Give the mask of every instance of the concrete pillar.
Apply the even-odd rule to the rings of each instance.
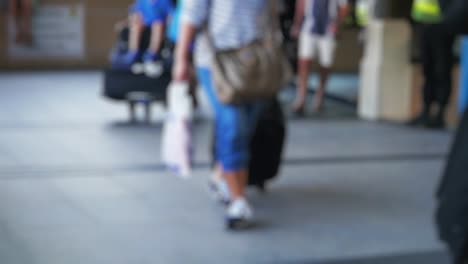
[[[361,118],[369,120],[407,121],[411,115],[412,71],[412,66],[410,62],[410,44],[411,28],[406,19],[374,19],[369,23],[364,55],[361,63],[360,72],[360,77],[361,81],[360,86],[358,112]]]
[[[462,41],[461,52],[461,70],[460,95],[459,102],[460,112],[462,113],[467,109],[468,105],[468,37],[464,37]]]

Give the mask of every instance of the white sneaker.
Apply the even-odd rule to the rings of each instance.
[[[245,199],[241,198],[242,199],[237,199],[233,201],[230,205],[227,210],[226,223],[227,228],[231,230],[248,229],[252,224],[251,222],[253,218],[253,210]]]
[[[224,180],[220,180],[213,178],[209,180],[208,186],[210,191],[214,199],[226,206],[229,205],[230,201],[230,192],[226,182]]]
[[[144,71],[147,76],[151,78],[157,78],[161,76],[164,70],[164,68],[162,62],[158,61],[159,62],[151,62],[149,61],[144,63]]]
[[[134,63],[131,67],[131,71],[132,73],[137,75],[139,74],[143,74],[144,72],[144,64],[140,62],[136,63]]]

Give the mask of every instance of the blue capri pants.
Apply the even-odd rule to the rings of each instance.
[[[239,105],[226,105],[219,101],[215,89],[210,68],[198,68],[197,72],[198,78],[203,87],[214,110],[215,116],[216,150],[215,148],[216,161],[222,165],[224,171],[228,173],[236,172],[247,169],[250,157],[250,142],[258,120],[260,112],[264,104],[262,101]]]

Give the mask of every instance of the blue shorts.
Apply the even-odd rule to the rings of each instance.
[[[156,23],[164,23],[173,11],[174,7],[171,0],[136,0],[135,4],[132,11],[139,13],[142,15],[145,26],[150,26]]]
[[[264,104],[260,100],[259,102],[233,106],[224,104],[219,101],[216,94],[211,71],[206,68],[199,68],[197,71],[199,81],[204,89],[215,112],[216,126],[216,161],[221,164],[225,172],[236,172],[247,169],[250,157],[250,141],[257,123],[260,112]]]

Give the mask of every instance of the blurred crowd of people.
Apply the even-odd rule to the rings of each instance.
[[[241,103],[231,104],[223,102],[217,94],[218,72],[214,70],[211,63],[218,51],[237,51],[250,48],[251,44],[263,40],[265,31],[263,17],[267,16],[271,5],[281,19],[291,21],[287,27],[282,23],[283,40],[297,42],[297,53],[293,57],[297,57],[297,93],[291,111],[298,116],[305,113],[311,69],[315,62],[319,66],[320,84],[315,97],[314,111],[322,111],[327,83],[334,61],[337,35],[349,16],[351,10],[355,10],[353,15],[360,26],[366,27],[369,22],[376,0],[314,0],[280,1],[255,0],[243,1],[208,0],[138,0],[131,6],[128,20],[120,24],[119,30],[128,26],[128,48],[113,57],[114,67],[128,69],[136,73],[145,73],[149,76],[157,76],[161,70],[157,65],[165,56],[161,53],[168,38],[171,46],[175,46],[171,57],[173,82],[184,82],[196,78],[206,93],[215,112],[215,133],[216,143],[214,175],[210,183],[211,188],[218,198],[227,204],[225,217],[227,227],[231,229],[247,227],[253,216],[253,211],[246,197],[246,187],[249,176],[248,168],[250,157],[249,143],[265,102],[265,98],[256,98]],[[456,33],[450,31],[445,23],[444,16],[454,1],[442,0],[414,0],[411,18],[420,35],[419,39],[424,78],[423,94],[424,102],[422,112],[409,125],[440,128],[445,127],[445,115],[452,89],[453,47]],[[290,47],[286,43],[285,50]]]
[[[127,48],[115,53],[111,59],[115,68],[130,70],[137,74],[143,73],[153,78],[159,74],[156,66],[163,58],[162,50],[165,40],[176,46],[171,57],[173,64],[173,80],[181,82],[196,78],[204,89],[215,112],[216,120],[216,161],[214,177],[211,182],[212,189],[220,195],[223,201],[228,201],[226,212],[227,225],[232,228],[242,227],[251,219],[253,211],[246,198],[245,191],[248,177],[249,143],[265,100],[258,98],[238,104],[226,104],[218,98],[215,73],[211,67],[211,63],[217,51],[234,50],[242,49],[263,38],[265,22],[258,18],[271,16],[268,10],[275,10],[274,19],[290,19],[292,25],[282,28],[282,38],[298,42],[298,54],[299,87],[296,101],[292,107],[294,113],[300,115],[304,113],[312,64],[316,60],[320,68],[321,84],[316,97],[315,108],[318,112],[322,109],[326,85],[331,68],[333,64],[337,33],[347,14],[348,4],[346,0],[320,0],[278,1],[255,0],[249,1],[238,1],[202,0],[198,1],[146,0],[138,0],[130,7],[129,18],[117,25],[118,31],[128,27],[128,43]]]

